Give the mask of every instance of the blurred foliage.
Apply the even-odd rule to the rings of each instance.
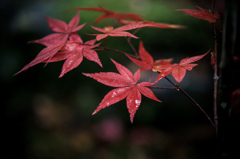
[[[27,44],[27,41],[41,38],[51,32],[44,17],[45,15],[68,22],[77,11],[64,12],[72,7],[95,7],[102,6],[107,9],[124,13],[131,12],[143,15],[146,20],[183,25],[188,28],[179,30],[144,28],[136,34],[144,43],[146,50],[151,53],[154,58],[174,58],[174,63],[185,57],[202,54],[211,48],[213,44],[211,25],[204,21],[192,18],[174,10],[181,8],[194,8],[194,4],[187,0],[182,1],[166,0],[123,0],[119,1],[105,0],[86,0],[82,1],[70,0],[4,0],[0,1],[1,29],[0,76],[4,112],[5,116],[4,121],[5,125],[4,130],[6,138],[4,145],[8,158],[62,159],[69,158],[119,159],[123,158],[130,159],[151,159],[155,158],[170,159],[203,159],[211,158],[214,153],[214,130],[200,110],[183,95],[176,91],[170,90],[155,90],[157,96],[163,103],[155,102],[144,97],[134,120],[134,124],[130,124],[129,117],[126,107],[126,100],[103,110],[91,117],[91,114],[108,91],[112,89],[82,75],[81,72],[116,71],[109,58],[110,57],[126,66],[135,73],[137,67],[133,64],[127,58],[115,53],[99,51],[99,55],[104,67],[104,70],[96,64],[85,59],[79,67],[69,72],[62,78],[58,79],[63,62],[51,63],[44,67],[44,64],[40,64],[16,76],[12,76],[33,59],[43,47],[37,44]],[[199,62],[199,66],[188,72],[181,85],[212,117],[212,73],[209,56]],[[95,33],[89,25],[95,25],[100,27],[113,24],[112,20],[103,21],[98,24],[93,24],[94,19],[101,13],[86,11],[81,11],[80,18],[80,24],[87,22],[87,24],[79,33],[84,41],[94,38],[84,33]],[[107,43],[108,47],[128,52],[132,52],[124,38],[112,38]],[[142,72],[142,80],[148,80],[148,72]],[[203,8],[209,8],[208,1],[200,2]],[[139,40],[132,39],[132,43],[138,49]],[[160,86],[170,86],[167,81],[161,80]]]

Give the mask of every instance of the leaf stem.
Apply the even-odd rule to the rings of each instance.
[[[188,98],[201,110],[210,122],[214,128],[215,126],[215,124],[214,123],[208,115],[198,103],[188,94],[178,85],[173,83],[169,78],[165,77],[165,79],[169,81],[171,84],[175,86],[175,89],[177,89],[181,92],[186,96],[188,97],[186,98]]]
[[[131,40],[131,37],[127,38],[126,36],[125,38],[126,40],[133,51],[136,57],[139,57],[139,55],[135,48],[132,44],[130,40]],[[142,28],[138,28],[136,32],[136,29],[133,34],[135,34]],[[119,23],[118,23],[115,25],[119,27]],[[128,53],[128,55],[129,55],[129,54]]]
[[[106,48],[107,42],[107,36],[104,40],[104,48]]]
[[[131,37],[127,38],[126,36],[126,39],[132,49],[135,54],[136,57],[140,56],[139,55],[135,48],[132,44],[130,40],[131,40]],[[139,28],[133,32],[133,34],[134,36],[137,32],[141,30],[141,28]]]
[[[149,82],[153,81],[152,80],[152,72],[153,74],[152,68],[150,72],[150,77]]]
[[[97,47],[101,49],[101,50],[110,51],[122,54],[130,56],[134,58],[138,59],[138,56],[133,55],[125,52],[113,49],[105,47],[99,47],[101,46]]]
[[[106,45],[103,47],[99,46],[95,47],[96,49],[94,50],[97,50],[110,51],[114,52],[126,55],[130,56],[137,59],[140,57],[137,55],[136,56],[128,53],[126,52],[124,52],[119,50],[113,49],[106,47]],[[94,46],[89,44],[88,44],[80,43],[81,45]]]
[[[126,38],[127,41],[131,48],[135,54],[136,57],[139,56],[138,53],[135,48],[132,44],[131,42],[131,38]]]

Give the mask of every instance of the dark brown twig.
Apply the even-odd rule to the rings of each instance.
[[[191,100],[204,114],[213,126],[214,128],[215,126],[215,124],[214,123],[208,115],[196,101],[188,94],[178,85],[173,83],[169,78],[165,77],[165,79],[169,81],[171,84],[175,86],[175,89],[179,90],[181,92]]]
[[[114,49],[113,49],[106,47],[106,45],[103,46],[105,47],[98,46],[93,49],[95,50],[110,51],[118,53],[125,55],[127,55],[137,59],[140,57],[138,56],[137,56],[130,54],[126,52],[121,51]],[[83,43],[79,43],[82,45],[90,46],[94,46],[92,45]]]
[[[161,87],[151,86],[147,86],[148,88],[157,89],[165,89],[172,90],[176,90],[176,87]]]
[[[136,57],[139,56],[139,55],[135,48],[132,44],[130,40],[132,39],[130,38],[126,38],[127,41],[134,53]]]
[[[217,36],[216,27],[216,23],[213,23],[213,28],[214,44],[214,72],[213,78],[214,80],[214,84],[213,99],[214,101],[213,102],[214,118],[216,129],[216,134],[218,134],[218,123],[217,106],[217,95],[218,81],[219,77],[218,79],[218,69],[217,52]],[[213,13],[214,13],[215,0],[212,0],[211,11]]]

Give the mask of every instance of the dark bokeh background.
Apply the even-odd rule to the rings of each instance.
[[[126,66],[134,73],[138,68],[133,64],[127,58],[112,52],[98,52],[104,68],[100,68],[97,64],[84,59],[81,65],[58,79],[63,62],[51,63],[44,68],[44,64],[39,64],[16,76],[12,76],[32,60],[44,46],[36,44],[27,44],[27,41],[38,39],[51,33],[44,16],[46,15],[68,22],[75,15],[77,11],[63,12],[72,7],[96,7],[100,5],[110,10],[122,12],[131,12],[143,15],[147,20],[175,24],[185,25],[188,29],[176,30],[143,28],[137,35],[143,40],[145,48],[156,59],[174,57],[174,63],[185,57],[203,54],[213,47],[213,38],[211,26],[208,22],[190,17],[173,10],[183,8],[192,8],[196,5],[206,8],[210,8],[210,1],[206,0],[199,2],[184,0],[180,1],[172,0],[123,0],[119,1],[105,0],[94,0],[82,1],[70,0],[66,1],[62,0],[0,0],[1,27],[0,77],[1,83],[1,104],[3,112],[2,144],[3,150],[2,158],[47,159],[75,159],[79,158],[90,159],[153,159],[157,158],[168,159],[204,159],[213,158],[215,151],[215,130],[203,114],[192,102],[179,92],[171,90],[154,90],[157,97],[164,102],[160,103],[143,97],[141,105],[135,116],[134,124],[130,123],[128,112],[126,108],[125,100],[101,111],[95,115],[91,115],[106,93],[112,89],[82,75],[83,72],[117,71],[109,58],[110,57]],[[198,62],[199,66],[188,72],[181,85],[202,107],[213,118],[212,104],[213,84],[212,75],[213,71],[210,62],[210,55],[208,55]],[[87,22],[87,25],[78,33],[84,41],[94,38],[84,33],[94,33],[92,28],[94,18],[101,14],[82,10],[80,24]],[[132,52],[124,38],[112,38],[107,42],[109,47],[128,52]],[[113,24],[113,20],[105,20],[95,26],[100,27]],[[222,13],[223,4],[219,0],[217,6],[218,12]],[[158,86],[171,86],[164,78]],[[142,72],[142,80],[148,80],[148,72]],[[132,39],[134,45],[137,49],[139,40]]]

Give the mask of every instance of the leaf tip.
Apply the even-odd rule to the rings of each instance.
[[[97,113],[96,109],[92,114],[93,115],[95,115]]]
[[[20,73],[20,71],[18,72],[13,75],[14,76],[15,76]]]
[[[115,65],[117,62],[111,58],[110,59]]]
[[[130,117],[130,121],[133,125],[133,117]]]
[[[59,78],[63,77],[66,72],[64,68],[61,72],[61,73],[58,78]]]
[[[130,113],[130,120],[131,124],[133,124],[133,120],[134,120],[135,113]]]
[[[90,77],[90,74],[88,73],[81,73],[84,75],[88,77]]]

